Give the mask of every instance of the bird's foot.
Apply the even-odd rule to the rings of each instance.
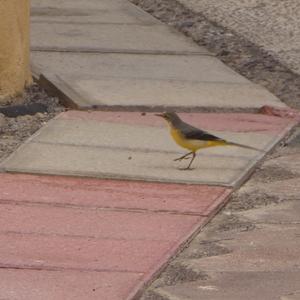
[[[190,158],[188,157],[182,157],[174,159],[174,161],[181,161],[185,159],[185,160]]]
[[[189,157],[192,153],[193,155],[193,152],[190,152],[178,158],[174,159],[174,161],[180,161],[184,159],[189,159]]]
[[[184,171],[191,171],[195,169],[196,168],[185,167],[187,168],[179,168],[179,170]]]

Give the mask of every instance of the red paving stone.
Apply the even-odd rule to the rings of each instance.
[[[193,229],[204,218],[198,216],[155,213],[136,213],[124,211],[110,211],[70,208],[26,206],[6,205],[2,204],[0,207],[0,232],[4,230],[9,232],[30,233],[35,233],[52,235],[92,237],[99,239],[150,240],[177,241],[180,237]]]
[[[180,113],[179,115],[186,121],[198,127],[209,130],[239,132],[262,132],[279,133],[288,126],[291,122],[290,120],[277,117],[260,114],[240,113]],[[69,111],[61,114],[58,118],[65,119],[74,120],[78,119],[83,120],[92,120],[100,122],[105,122],[122,123],[132,125],[139,125],[161,127],[165,125],[163,120],[152,113],[142,114],[139,112],[101,112],[97,111],[86,113],[88,112],[76,111]]]
[[[232,190],[220,187],[195,186],[172,184],[161,184],[127,181],[100,180],[96,179],[15,174],[0,174],[0,296],[9,299],[101,299],[120,300],[131,299],[153,276],[207,221],[225,201]]]
[[[64,271],[46,271],[6,269],[0,269],[0,299],[10,300],[14,299],[21,300],[88,300],[96,299],[103,300],[122,300],[127,299],[127,297],[141,279],[143,274],[135,273],[107,272],[94,272]]]
[[[161,211],[171,211],[183,213],[193,213],[201,215],[207,215],[220,204],[221,204],[230,193],[231,189],[222,187],[186,185],[178,184],[167,184],[143,182],[108,180],[102,180],[70,177],[48,176],[41,176],[17,174],[0,174],[0,201],[36,202],[34,203],[86,206],[97,207],[156,210]]]
[[[53,236],[34,234],[0,233],[1,254],[0,261],[0,266],[5,266],[31,268],[60,269],[88,270],[93,271],[113,271],[136,272],[148,272],[152,270],[154,266],[158,264],[165,253],[172,250],[176,242],[164,241],[160,240],[156,241],[150,240],[126,240],[98,239],[63,236]]]

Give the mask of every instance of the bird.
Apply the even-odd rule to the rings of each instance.
[[[200,149],[217,146],[235,146],[252,150],[264,152],[264,150],[259,149],[249,146],[233,142],[231,142],[216,136],[208,132],[195,127],[181,120],[179,116],[174,112],[163,112],[165,113],[155,114],[156,116],[161,117],[166,121],[170,128],[170,133],[175,142],[180,146],[191,151],[186,154],[177,158],[173,161],[180,161],[184,159],[188,159],[188,156],[192,155],[191,159],[187,167],[182,170],[191,170],[191,166],[196,156],[196,152]]]

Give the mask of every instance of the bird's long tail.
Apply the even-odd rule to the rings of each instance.
[[[267,152],[264,150],[253,147],[237,143],[233,142],[226,142],[226,145],[231,146],[235,146],[247,149],[249,149],[261,152]]]

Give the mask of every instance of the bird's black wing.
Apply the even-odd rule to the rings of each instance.
[[[209,141],[219,141],[224,140],[207,132],[199,129],[190,125],[186,123],[182,122],[181,126],[181,130],[186,139],[192,139]]]

